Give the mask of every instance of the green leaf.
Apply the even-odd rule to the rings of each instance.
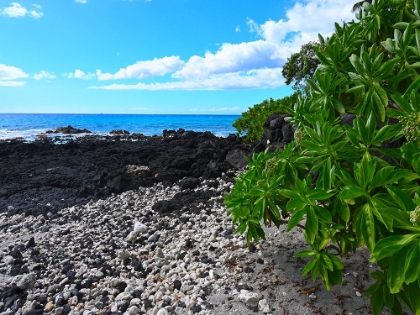
[[[320,258],[321,258],[321,262],[324,266],[326,268],[331,271],[333,271],[334,270],[332,261],[331,260],[327,255],[326,253],[321,253]]]
[[[316,214],[322,222],[323,222],[328,224],[332,222],[332,217],[330,212],[325,208],[319,206],[315,206],[314,209]]]
[[[307,195],[308,200],[309,199],[314,200],[323,200],[328,199],[335,195],[335,192],[328,192],[321,189],[316,189]]]
[[[317,152],[321,152],[323,150],[322,147],[319,146],[319,144],[314,143],[310,141],[304,140],[303,139],[300,143],[301,146],[311,151]]]
[[[400,124],[396,124],[394,125],[387,125],[381,128],[376,134],[372,142],[376,145],[379,146],[385,141],[389,140],[397,135],[402,129],[402,125]]]
[[[312,250],[303,250],[293,255],[293,257],[298,258],[311,257],[316,255],[316,251]]]
[[[332,286],[333,285],[342,284],[342,274],[340,270],[334,269],[333,271],[329,271],[328,274],[329,279]]]
[[[382,290],[383,283],[379,282],[377,282],[375,283],[367,289],[364,293],[365,296],[371,296],[371,295],[379,290]]]
[[[286,209],[287,211],[294,210],[298,211],[303,209],[303,208],[307,206],[307,202],[306,201],[299,198],[300,199],[293,199],[288,202],[286,206]]]
[[[318,233],[318,228],[319,226],[318,219],[313,208],[309,206],[309,209],[307,213],[307,218],[305,228],[306,233],[307,233],[308,240],[310,244],[313,244],[316,236]]]
[[[359,186],[357,182],[346,172],[341,170],[336,170],[336,174],[344,184],[350,188],[358,187]]]
[[[331,158],[328,158],[323,166],[320,171],[319,174],[317,181],[316,187],[323,190],[327,191],[331,189],[331,180],[333,169],[332,171],[331,164]]]
[[[331,260],[336,270],[342,270],[344,267],[343,263],[341,261],[337,256],[327,253],[328,256]]]
[[[373,249],[372,254],[371,261],[373,262],[378,261],[391,256],[400,250],[405,246],[420,236],[420,235],[416,234],[404,234],[402,235],[396,235],[390,236],[380,240],[375,246],[374,251]]]
[[[372,294],[371,301],[372,309],[375,315],[379,315],[381,314],[384,307],[383,292],[383,290],[379,290]]]
[[[362,234],[365,241],[366,245],[371,252],[374,250],[375,244],[375,228],[374,217],[371,210],[370,211],[370,207],[367,203],[363,208],[362,213],[362,220],[361,222]]]
[[[346,93],[354,93],[359,94],[364,92],[365,88],[365,86],[363,85],[359,85],[355,86],[347,90]]]
[[[415,205],[413,201],[411,199],[404,191],[399,188],[395,186],[386,186],[387,191],[388,191],[391,196],[397,203],[401,208],[402,210],[411,211],[415,209]]]
[[[306,264],[306,265],[302,271],[301,275],[302,277],[306,275],[307,273],[311,271],[317,262],[319,260],[315,259],[313,260],[312,260]]]
[[[420,313],[420,286],[418,282],[414,282],[410,284],[409,284],[407,288],[406,289],[408,298],[410,302],[412,311],[415,313],[413,314],[419,315]]]
[[[387,283],[391,293],[394,294],[399,292],[404,281],[404,269],[400,267],[404,266],[406,258],[406,251],[402,250],[394,257],[389,268],[388,275]]]
[[[302,219],[307,210],[308,207],[306,207],[298,211],[295,211],[292,216],[288,222],[287,228],[287,232],[288,232],[296,226]]]
[[[405,112],[409,113],[413,111],[413,109],[409,102],[405,100],[401,94],[395,91],[396,92],[391,92],[391,97],[398,106]]]
[[[389,289],[385,286],[383,288],[383,297],[385,304],[388,308],[388,309],[392,309],[394,307],[395,301],[395,297],[394,295],[390,293]]]
[[[245,233],[247,226],[246,222],[242,223],[241,223],[235,231],[235,234],[239,233],[241,234]]]
[[[362,189],[356,186],[354,187],[350,187],[352,188],[342,191],[339,195],[339,197],[342,199],[352,199],[365,195],[365,191]]]
[[[395,23],[393,26],[393,28],[398,29],[406,29],[409,23],[405,22],[397,22],[399,23]]]
[[[350,218],[350,209],[347,203],[344,203],[340,198],[336,198],[334,201],[334,206],[338,213],[341,219],[342,219],[347,223],[349,222]]]
[[[312,267],[311,274],[312,281],[315,282],[316,279],[318,275],[322,269],[322,267],[319,259],[318,258],[315,262],[314,266]]]
[[[419,265],[420,258],[420,254],[419,243],[415,242],[412,246],[409,252],[408,252],[404,270],[405,270],[405,283],[409,284],[415,281],[419,276],[420,278],[420,263]]]
[[[297,199],[301,198],[299,194],[297,192],[285,189],[280,189],[279,192],[279,194],[287,198],[293,199]]]
[[[379,170],[375,175],[371,183],[370,187],[371,189],[377,187],[383,186],[389,184],[387,181],[388,178],[391,177],[392,174],[395,173],[394,168],[396,168],[392,166],[388,166]]]
[[[376,168],[376,164],[375,160],[371,160],[369,163],[364,157],[360,163],[355,163],[354,166],[354,175],[356,180],[362,189],[365,189],[367,186],[372,180],[374,176]]]

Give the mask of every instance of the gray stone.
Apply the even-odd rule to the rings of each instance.
[[[141,310],[136,306],[132,306],[128,309],[128,313],[131,315],[135,315],[140,314]]]
[[[169,315],[168,311],[164,308],[161,308],[157,313],[156,315]]]
[[[11,283],[13,288],[18,288],[24,290],[28,290],[33,288],[35,284],[36,280],[36,276],[35,273],[28,273],[30,274],[19,275],[15,276],[12,281],[12,283]]]
[[[26,301],[22,308],[22,315],[25,315],[29,313],[36,308],[37,304],[37,301],[33,300],[34,301]]]
[[[130,300],[132,299],[132,295],[128,292],[123,292],[119,294],[118,294],[116,298],[116,300]]]
[[[148,229],[146,225],[140,222],[136,222],[134,226],[134,231],[139,233],[143,233],[147,231]]]
[[[261,298],[259,294],[254,292],[252,292],[245,290],[241,290],[241,291],[238,297],[239,300],[249,306],[253,307],[257,306],[259,301]]]
[[[258,302],[258,304],[259,310],[263,312],[264,313],[268,313],[270,312],[270,308],[266,300],[264,299],[263,299]]]

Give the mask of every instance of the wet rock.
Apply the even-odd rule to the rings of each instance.
[[[46,132],[47,134],[54,133],[74,134],[85,133],[90,133],[92,132],[87,129],[81,129],[75,128],[70,125],[66,126],[68,127],[59,127],[54,130],[56,131],[49,130]]]

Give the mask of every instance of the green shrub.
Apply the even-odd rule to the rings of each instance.
[[[234,121],[233,126],[237,131],[238,136],[246,134],[246,141],[253,141],[261,139],[263,135],[265,129],[264,124],[269,116],[275,113],[286,113],[286,108],[292,107],[297,98],[298,93],[295,93],[290,96],[275,100],[271,98],[260,103],[255,105],[242,114],[242,116]]]
[[[246,173],[240,175],[231,194],[224,197],[237,233],[246,233],[247,242],[265,237],[261,224],[287,225],[287,232],[304,223],[304,236],[309,248],[294,255],[309,260],[301,275],[310,274],[314,282],[319,276],[327,289],[342,282],[342,263],[340,257],[355,252],[360,246],[366,246],[371,253],[371,260],[382,269],[370,274],[377,281],[364,294],[370,296],[373,313],[380,314],[385,306],[394,314],[402,314],[403,304],[415,314],[420,315],[420,195],[419,191],[420,167],[420,94],[420,0],[379,0],[365,3],[356,14],[358,21],[336,26],[335,34],[325,40],[320,35],[316,54],[320,63],[312,79],[308,80],[309,92],[305,98],[299,97],[293,108],[286,111],[292,116],[289,120],[300,132],[298,145],[293,141],[281,151],[271,154],[267,151],[253,156]],[[352,126],[341,124],[340,117],[345,112],[356,114]]]

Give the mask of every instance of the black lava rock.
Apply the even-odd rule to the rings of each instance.
[[[35,242],[34,237],[31,237],[27,244],[26,245],[26,249],[32,248],[36,246]]]
[[[173,285],[174,285],[174,289],[180,290],[182,285],[181,281],[179,280],[174,280]]]

